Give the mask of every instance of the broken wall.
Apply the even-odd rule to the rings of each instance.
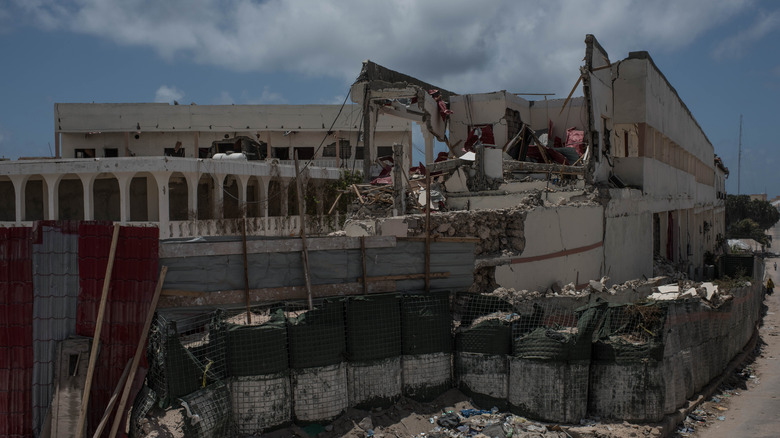
[[[548,129],[548,119],[553,123],[553,130],[552,135],[548,135],[548,146],[553,146],[554,137],[559,137],[565,146],[567,129],[574,127],[580,130],[585,130],[587,123],[587,110],[584,98],[581,96],[569,99],[568,102],[564,99],[558,99],[536,100],[531,102],[530,110],[531,120],[531,128],[537,131],[539,130]]]
[[[545,290],[552,284],[557,282],[570,283],[583,283],[602,276],[603,246],[603,208],[599,205],[584,205],[580,206],[562,206],[554,208],[538,208],[528,211],[524,225],[525,233],[525,246],[520,256],[511,258],[510,263],[496,267],[496,282],[503,287],[518,289]]]
[[[458,149],[462,148],[468,137],[470,127],[480,125],[492,125],[496,146],[501,147],[509,140],[506,119],[506,112],[508,108],[519,112],[521,120],[527,124],[531,124],[531,116],[528,101],[503,91],[489,93],[471,94],[451,97],[450,108],[453,112],[450,125],[450,144],[454,145],[460,141]]]
[[[629,280],[645,277],[653,277],[653,214],[645,210],[633,214],[617,215],[605,215],[604,254],[604,275],[610,278],[610,283],[623,283]]]
[[[588,164],[592,172],[592,181],[597,182],[608,180],[611,167],[603,155],[609,155],[613,153],[610,142],[614,113],[613,103],[615,102],[611,82],[613,67],[609,67],[610,61],[607,53],[601,46],[593,35],[586,35],[586,54],[585,65],[582,69],[583,87],[589,122],[585,129],[585,142],[589,144],[591,151],[590,159]]]

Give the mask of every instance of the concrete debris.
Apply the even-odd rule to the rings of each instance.
[[[719,286],[711,282],[697,283],[687,280],[672,284],[660,285],[654,288],[652,293],[647,297],[648,300],[661,301],[669,301],[681,299],[699,299],[708,304],[714,307],[718,307],[730,299],[730,295],[720,293]]]
[[[585,438],[661,437],[663,431],[659,425],[603,422],[599,419],[586,419],[579,425],[561,425],[539,422],[507,412],[503,412],[495,407],[488,409],[476,405],[461,392],[452,389],[428,404],[404,398],[389,408],[370,411],[349,409],[331,424],[318,428],[317,438],[415,437],[438,438],[461,437],[484,438],[504,437],[551,438],[579,437]],[[264,437],[278,438],[291,436],[292,427],[265,434]]]
[[[527,302],[543,298],[560,297],[582,298],[591,295],[634,295],[638,300],[669,301],[680,299],[699,299],[713,307],[718,307],[731,298],[732,296],[722,293],[717,284],[710,282],[699,283],[688,280],[681,281],[674,283],[672,278],[663,276],[646,279],[636,279],[607,287],[610,277],[603,277],[599,280],[589,280],[588,286],[578,289],[574,283],[563,285],[557,282],[550,286],[546,291],[526,290],[516,290],[511,288],[497,287],[488,288],[489,292],[482,294],[500,298],[513,306],[518,307]],[[475,276],[475,283],[485,280]]]
[[[674,281],[683,280],[687,279],[687,275],[684,271],[683,266],[677,265],[663,257],[657,255],[654,257],[653,272],[653,277],[664,276],[668,277]]]
[[[525,246],[524,225],[527,210],[539,204],[539,200],[529,197],[524,204],[508,209],[469,211],[455,211],[439,213],[431,216],[431,236],[436,237],[443,236],[456,237],[479,237],[481,241],[476,244],[475,255],[510,255],[522,253]],[[409,226],[409,236],[425,236],[425,220],[424,215],[409,215],[406,219]]]

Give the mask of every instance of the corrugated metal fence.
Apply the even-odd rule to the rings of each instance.
[[[0,437],[27,437],[32,435],[31,386],[33,367],[33,343],[31,327],[33,316],[33,288],[31,240],[32,228],[0,228]]]
[[[110,223],[40,221],[32,227],[0,228],[0,437],[31,437],[40,435],[50,406],[55,384],[54,377],[58,343],[72,335],[93,336],[97,312],[111,240],[112,227]],[[90,433],[99,420],[127,362],[133,355],[139,339],[142,324],[154,290],[158,269],[158,229],[148,227],[122,227],[120,233],[101,342],[102,346],[92,389],[89,417]]]

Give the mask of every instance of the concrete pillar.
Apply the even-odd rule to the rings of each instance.
[[[17,226],[20,226],[25,216],[25,203],[24,190],[26,181],[30,177],[27,175],[9,175],[10,178],[14,187],[15,197],[15,221]]]
[[[215,182],[214,180],[213,201],[213,215],[214,219],[220,219],[224,218],[224,186],[225,174],[214,174]]]
[[[188,196],[188,201],[187,205],[188,211],[188,220],[197,220],[198,204],[198,185],[201,175],[200,173],[192,172],[185,172],[184,175],[187,184]]]
[[[114,173],[114,175],[117,179],[119,187],[120,203],[120,223],[125,224],[130,221],[130,185],[135,173],[127,172],[120,173]]]
[[[170,221],[169,216],[169,189],[168,184],[170,176],[170,172],[152,172],[153,182],[156,186],[157,208],[157,220],[159,224],[160,237],[168,237],[168,225]]]
[[[267,218],[269,209],[269,202],[268,195],[271,178],[266,176],[267,177],[258,177],[259,185],[259,192],[260,190],[259,199],[260,203],[262,212],[262,217]]]
[[[44,216],[45,220],[58,220],[58,184],[62,176],[61,174],[46,174],[42,176],[44,180],[46,188],[46,195],[47,197],[44,203]]]
[[[160,214],[159,207],[159,197],[160,187],[153,173],[151,177],[146,177],[147,193],[147,221],[159,221]],[[163,187],[167,187],[167,180],[166,183]]]
[[[281,188],[280,192],[280,216],[284,217],[288,216],[289,212],[288,200],[289,196],[289,187],[292,180],[287,178],[280,181]]]
[[[238,192],[239,204],[242,205],[247,202],[247,188],[250,176],[251,175],[247,175],[242,174],[240,175],[235,175],[238,186]]]
[[[370,182],[371,178],[371,171],[372,158],[374,155],[372,150],[374,137],[374,131],[376,124],[375,114],[379,113],[373,107],[371,103],[371,93],[368,91],[363,106],[363,110],[364,114],[363,119],[363,143],[364,147],[363,158],[363,164],[364,182]]]
[[[94,207],[93,192],[94,182],[98,174],[90,173],[88,174],[78,174],[79,177],[82,183],[83,191],[83,196],[84,220],[94,220]]]

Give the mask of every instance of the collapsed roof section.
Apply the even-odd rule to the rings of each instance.
[[[499,152],[491,155],[498,163],[498,167],[511,172],[563,172],[569,175],[583,175],[591,154],[586,133],[593,124],[590,120],[592,111],[585,112],[586,101],[582,98],[547,100],[536,102],[526,100],[514,94],[503,91],[492,93],[461,95],[369,61],[364,61],[361,72],[351,91],[353,101],[364,106],[363,125],[365,150],[368,155],[364,163],[367,183],[370,179],[368,168],[377,157],[370,157],[373,129],[380,115],[389,115],[417,122],[421,127],[425,141],[425,163],[427,167],[434,163],[434,138],[447,145],[449,162],[434,165],[435,171],[448,171],[485,156],[476,151],[480,146]],[[572,109],[576,106],[573,117],[579,123],[571,123]]]
[[[423,128],[423,133],[426,139],[426,162],[433,162],[433,137],[449,145],[446,133],[447,129],[447,119],[450,112],[448,105],[450,97],[456,94],[449,91],[387,68],[368,60],[363,62],[361,73],[351,89],[352,101],[363,106],[364,154],[364,174],[367,182],[370,178],[370,165],[377,157],[372,157],[373,131],[380,113],[418,122]]]

